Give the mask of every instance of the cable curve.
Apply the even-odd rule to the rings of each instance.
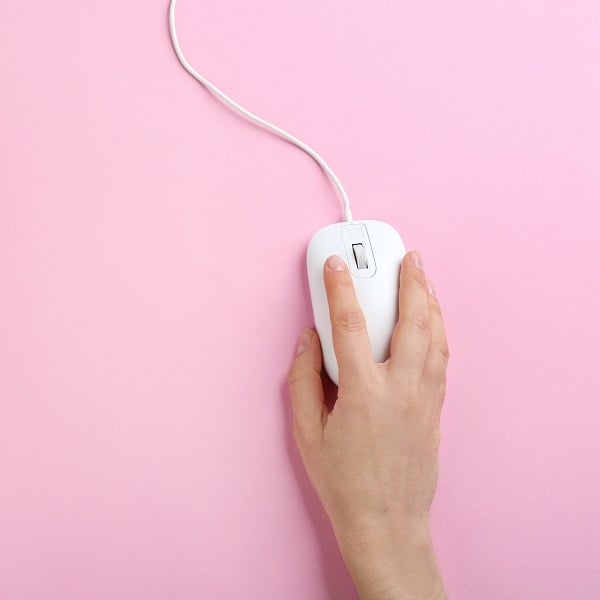
[[[330,178],[336,187],[342,199],[344,220],[353,221],[348,197],[342,184],[338,177],[321,156],[313,149],[296,137],[279,127],[254,114],[237,103],[194,69],[187,60],[181,49],[177,35],[175,20],[175,12],[176,0],[170,0],[169,9],[169,28],[172,44],[179,61],[188,73],[223,102],[253,122],[269,130],[295,145],[309,155],[317,162]]]

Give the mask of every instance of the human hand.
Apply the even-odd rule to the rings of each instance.
[[[294,436],[308,474],[330,519],[341,551],[362,600],[437,599],[446,597],[436,563],[429,532],[429,511],[437,485],[440,414],[444,397],[448,348],[439,304],[424,273],[418,252],[409,252],[402,262],[399,290],[399,319],[393,333],[389,360],[380,364],[373,363],[364,316],[357,301],[351,276],[343,259],[335,256],[329,258],[323,269],[331,319],[334,347],[339,368],[338,398],[331,412],[326,406],[321,376],[322,356],[317,334],[311,330],[304,330],[288,378],[294,416]]]

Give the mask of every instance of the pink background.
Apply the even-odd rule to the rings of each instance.
[[[337,196],[310,158],[224,109],[180,68],[169,44],[164,0],[5,3],[0,22],[0,403],[0,598],[15,599],[351,599],[356,597],[323,514],[293,448],[285,377],[300,329],[311,321],[303,262],[310,234],[340,217]],[[593,1],[513,1],[402,2],[179,0],[181,42],[192,63],[241,102],[314,145],[335,168],[349,190],[356,218],[377,218],[397,225],[409,247],[420,249],[443,304],[452,350],[441,454],[441,475],[432,521],[441,568],[451,596],[465,600],[600,598],[599,365],[600,91],[600,3]]]

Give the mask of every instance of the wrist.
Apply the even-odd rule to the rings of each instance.
[[[386,522],[368,521],[358,524],[334,527],[341,552],[360,596],[361,600],[404,600],[412,599],[443,600],[446,596],[437,566],[427,517],[407,519],[386,519]]]

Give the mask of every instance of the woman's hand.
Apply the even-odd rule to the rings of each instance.
[[[440,414],[444,397],[448,348],[439,304],[425,275],[419,253],[411,252],[405,256],[401,267],[399,291],[399,318],[393,334],[389,359],[383,364],[373,363],[364,317],[356,297],[350,273],[341,257],[330,256],[323,269],[330,311],[334,346],[339,368],[339,389],[335,405],[330,412],[325,404],[321,373],[321,350],[316,332],[304,330],[299,343],[298,353],[289,373],[289,384],[294,416],[294,436],[309,476],[332,523],[340,549],[362,600],[391,600],[409,598],[446,598],[437,566],[429,533],[428,517],[437,482]]]

